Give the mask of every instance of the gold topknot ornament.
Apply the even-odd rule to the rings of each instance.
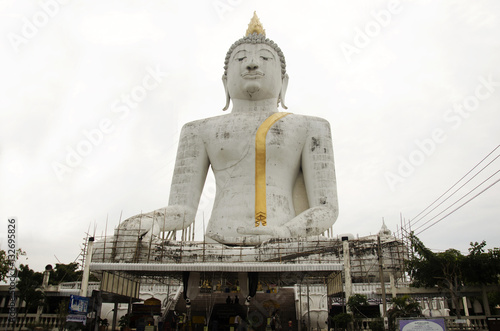
[[[254,10],[254,14],[249,24],[248,23],[248,28],[246,32],[246,36],[252,35],[254,33],[259,34],[265,36],[265,30],[257,15],[256,16],[256,12]]]

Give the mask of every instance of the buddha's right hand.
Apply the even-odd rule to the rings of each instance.
[[[189,226],[194,221],[196,214],[196,210],[187,206],[175,205],[174,205],[161,208],[145,214],[139,214],[129,218],[120,224],[119,229],[122,230],[136,230],[141,237],[159,236],[160,232],[180,230]]]

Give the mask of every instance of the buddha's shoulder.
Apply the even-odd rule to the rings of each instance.
[[[216,126],[225,125],[230,125],[236,121],[243,121],[248,122],[249,118],[249,114],[237,114],[229,113],[221,115],[197,120],[186,123],[184,126],[185,129],[196,130],[201,130],[213,128]],[[313,128],[317,127],[328,126],[329,128],[329,123],[326,119],[319,117],[307,115],[298,114],[294,113],[290,113],[284,118],[288,124],[295,123],[309,127]]]
[[[329,121],[323,118],[314,116],[297,114],[292,113],[291,115],[287,116],[289,119],[309,129],[310,130],[321,130],[325,129],[330,130],[330,126]]]
[[[329,122],[325,119],[320,117],[315,116],[292,113],[290,113],[290,118],[294,118],[299,120],[313,123],[316,122],[324,123],[328,123]]]
[[[224,115],[222,115],[201,119],[195,120],[184,124],[183,128],[188,129],[200,129],[214,124],[217,123],[223,122],[225,117],[227,117],[228,114]]]

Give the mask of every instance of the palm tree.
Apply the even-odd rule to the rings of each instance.
[[[412,299],[411,297],[407,296],[400,297],[396,297],[391,299],[392,306],[387,312],[389,323],[389,330],[396,330],[396,326],[395,323],[398,318],[409,317],[417,317],[422,316],[421,311],[420,304]]]

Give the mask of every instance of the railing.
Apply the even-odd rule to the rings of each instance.
[[[182,291],[183,293],[183,288],[182,286],[178,286],[178,288],[174,295],[172,296],[167,298],[167,302],[165,306],[163,311],[162,318],[165,319],[171,309],[175,308],[177,302],[181,296]]]
[[[81,282],[65,282],[67,283],[62,283],[58,285],[60,290],[80,290],[81,288]],[[88,285],[88,289],[97,290],[99,289],[100,283],[101,282],[89,282]]]
[[[443,318],[445,318],[446,326],[448,331],[459,330],[463,331],[472,330],[489,330],[487,323],[486,316],[470,316],[462,317],[458,319],[454,316],[448,316]]]
[[[353,322],[354,331],[355,330],[362,330],[371,331],[370,324],[370,322],[380,321],[380,318],[364,318],[362,319],[355,319]]]
[[[454,316],[446,316],[444,317],[435,317],[438,318],[444,318],[447,330],[448,331],[488,331],[489,329],[487,323],[487,318],[484,316],[474,316],[462,317],[458,319]],[[370,326],[370,322],[378,321],[381,318],[364,318],[362,319],[355,319],[353,322],[353,330],[371,331]]]
[[[22,314],[19,314],[16,319],[15,328],[17,330],[29,330],[28,326],[32,326],[35,325],[40,327],[45,330],[57,330],[60,325],[60,319],[59,315],[55,314],[42,314],[37,322],[37,314],[27,314],[26,317]],[[8,323],[8,314],[0,314],[0,329],[10,330],[13,326],[12,323]],[[23,326],[20,328],[21,324]]]

